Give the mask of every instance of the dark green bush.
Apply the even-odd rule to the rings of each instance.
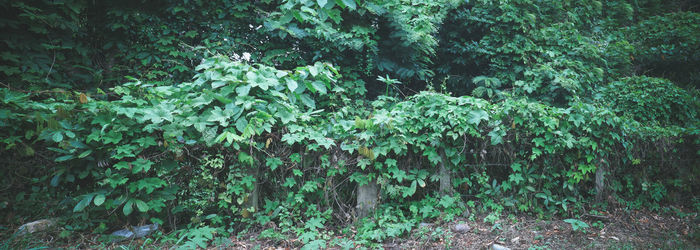
[[[635,45],[634,64],[639,65],[639,73],[647,75],[671,79],[682,86],[697,87],[700,82],[700,72],[696,69],[700,68],[700,22],[700,13],[694,12],[676,12],[652,17],[637,24],[624,31],[629,34],[629,40]]]
[[[698,97],[680,88],[673,83],[666,79],[642,76],[634,76],[621,79],[612,83],[601,90],[602,96],[602,101],[609,104],[613,110],[619,114],[631,117],[633,119],[649,125],[677,125],[682,126],[698,124],[698,110],[700,110],[700,101]]]

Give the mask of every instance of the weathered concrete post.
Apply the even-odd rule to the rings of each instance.
[[[605,199],[606,188],[605,185],[605,175],[606,170],[605,165],[603,160],[600,160],[596,170],[595,177],[596,200],[598,202],[603,202]]]
[[[253,188],[245,199],[244,203],[242,205],[242,209],[241,213],[244,218],[248,218],[252,215],[248,209],[253,208],[255,212],[259,211],[259,202],[260,190],[259,186],[260,170],[261,167],[257,160],[254,161],[257,163],[253,163],[248,171],[248,174],[254,176]],[[260,163],[263,164],[265,163]]]
[[[379,188],[377,182],[375,177],[375,179],[365,184],[358,186],[357,191],[357,211],[356,218],[361,218],[365,217],[369,215],[373,212],[377,205],[379,201]]]
[[[444,148],[440,148],[440,152],[441,160],[439,164],[439,176],[440,180],[439,193],[442,195],[452,195],[454,190],[453,189],[451,181],[451,173],[447,166],[450,163],[446,156]]]

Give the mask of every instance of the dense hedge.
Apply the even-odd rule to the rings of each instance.
[[[574,217],[590,209],[604,209],[608,206],[657,209],[668,202],[700,208],[696,195],[700,138],[698,90],[698,7],[685,0],[489,1],[356,0],[178,1],[0,0],[0,106],[0,159],[0,211],[13,226],[27,218],[54,216],[64,218],[65,231],[91,230],[100,233],[122,226],[158,222],[182,244],[204,247],[215,236],[260,230],[260,237],[278,240],[293,234],[305,245],[321,247],[332,238],[334,229],[355,223],[355,239],[361,243],[376,242],[403,234],[422,221],[442,221],[486,212],[486,220],[494,224],[503,212]],[[377,186],[375,213],[362,220],[366,208],[358,198]],[[50,203],[47,211],[36,209]]]
[[[354,213],[356,187],[375,180],[381,188],[381,202],[395,205],[416,222],[444,218],[440,210],[452,211],[448,217],[459,215],[468,200],[496,214],[504,210],[540,213],[549,212],[569,214],[584,208],[581,202],[594,196],[596,171],[603,171],[608,190],[651,204],[667,201],[669,192],[690,192],[697,184],[684,166],[692,166],[698,160],[684,142],[697,139],[697,128],[672,130],[648,127],[634,120],[620,117],[605,108],[580,102],[568,108],[557,108],[519,98],[507,98],[498,104],[471,97],[454,97],[434,92],[422,92],[403,101],[385,97],[370,103],[347,99],[342,88],[336,85],[339,76],[331,65],[318,64],[289,71],[231,61],[217,56],[202,63],[193,82],[169,86],[154,86],[138,81],[113,88],[111,100],[98,100],[81,93],[66,92],[27,94],[3,89],[3,133],[17,135],[3,139],[4,155],[10,159],[39,156],[52,158],[55,163],[35,168],[36,184],[49,184],[51,190],[61,190],[75,199],[61,204],[70,207],[77,216],[111,224],[126,217],[111,216],[116,209],[124,216],[134,215],[176,228],[179,218],[192,218],[193,222],[237,228],[273,221],[279,225],[304,228],[304,221],[319,219],[347,222]],[[639,175],[637,168],[659,169],[663,166],[675,166],[678,173],[661,178],[652,172]],[[441,187],[441,168],[448,169],[450,188]],[[639,132],[645,130],[667,131],[664,136],[650,138]],[[654,144],[662,156],[650,154],[640,141]],[[430,208],[424,200],[438,198],[442,207]]]

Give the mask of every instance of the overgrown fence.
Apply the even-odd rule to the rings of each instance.
[[[534,213],[550,212],[565,214],[584,211],[583,199],[632,206],[655,206],[671,200],[680,201],[698,186],[698,122],[684,126],[649,126],[627,117],[621,117],[606,106],[575,102],[563,109],[521,98],[506,98],[497,104],[473,97],[458,97],[427,91],[401,101],[387,96],[369,103],[351,99],[336,82],[342,79],[334,67],[320,63],[287,71],[214,57],[201,64],[193,82],[160,86],[137,81],[119,86],[99,97],[77,92],[59,91],[25,93],[3,88],[0,110],[4,166],[1,171],[5,190],[33,190],[21,194],[3,192],[2,200],[24,200],[43,196],[62,201],[55,206],[72,210],[75,216],[110,224],[129,219],[133,223],[148,219],[173,228],[186,223],[206,223],[229,226],[236,231],[251,225],[293,226],[318,217],[322,226],[331,220],[343,224],[378,210],[398,209],[401,214],[419,221],[459,215],[471,207],[497,214],[504,210]]]

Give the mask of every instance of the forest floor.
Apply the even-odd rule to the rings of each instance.
[[[695,214],[685,214],[679,210],[674,214],[668,213],[662,214],[645,211],[627,211],[619,209],[611,213],[584,216],[581,220],[592,226],[582,230],[574,231],[571,225],[561,219],[540,219],[532,217],[514,216],[498,221],[494,224],[484,222],[483,217],[472,220],[463,219],[440,225],[427,224],[415,229],[407,236],[387,241],[381,246],[386,249],[506,249],[700,249],[700,218]],[[241,249],[253,249],[260,245],[262,249],[291,249],[298,248],[299,244],[295,239],[281,242],[267,242],[244,240],[232,240],[230,247]],[[456,226],[466,224],[470,228],[466,231],[458,232]]]
[[[561,219],[549,218],[544,219],[525,216],[506,216],[493,224],[484,222],[483,217],[474,216],[471,220],[464,218],[459,218],[452,222],[440,224],[423,223],[409,234],[402,237],[388,240],[377,246],[387,249],[575,249],[700,249],[700,217],[695,213],[684,213],[681,209],[672,208],[673,212],[655,213],[647,211],[632,211],[617,209],[608,213],[600,213],[596,215],[586,215],[580,219],[590,227],[573,231],[572,225]],[[170,245],[159,243],[149,244],[149,240],[139,239],[128,242],[112,243],[101,241],[102,236],[95,234],[74,235],[67,237],[59,237],[59,229],[11,239],[5,237],[11,229],[0,231],[0,249],[33,248],[46,248],[133,249],[169,249]],[[215,245],[211,245],[208,249],[296,249],[302,245],[298,239],[272,240],[259,239],[259,234],[254,232],[245,235],[224,240]],[[336,235],[336,239],[352,239],[354,235]],[[341,249],[337,245],[327,244],[328,248]]]

